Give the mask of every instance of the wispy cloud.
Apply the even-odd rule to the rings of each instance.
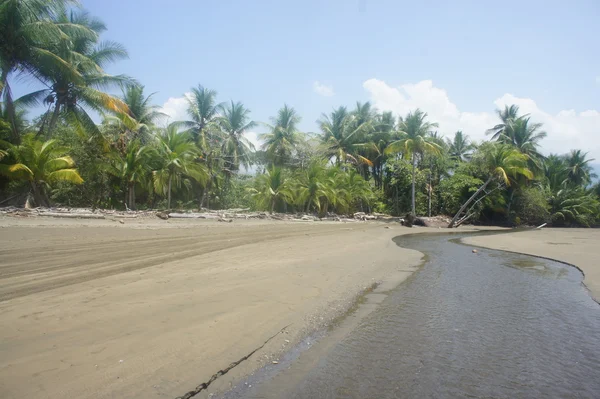
[[[335,95],[333,88],[331,85],[327,85],[322,83],[316,80],[313,84],[313,90],[318,94],[325,97],[330,97]]]

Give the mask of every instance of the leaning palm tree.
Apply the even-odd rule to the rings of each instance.
[[[248,169],[251,161],[250,153],[254,150],[254,145],[243,135],[250,129],[256,126],[256,123],[249,118],[250,111],[240,102],[235,103],[232,101],[228,105],[221,107],[222,115],[219,119],[220,126],[225,136],[221,146],[221,150],[225,163],[225,168],[228,176],[238,171],[241,165]]]
[[[581,150],[572,150],[565,158],[568,174],[567,173],[568,184],[572,186],[586,186],[590,184],[593,178],[597,177],[590,164],[594,159],[587,158],[587,153],[585,153]]]
[[[71,37],[84,38],[94,41],[97,37],[96,33],[86,27],[77,24],[64,21],[58,22],[53,20],[67,7],[78,2],[70,0],[5,0],[0,3],[0,62],[0,96],[5,104],[11,126],[12,141],[18,143],[20,139],[17,126],[13,124],[15,113],[9,79],[10,75],[16,72],[21,72],[34,77],[39,77],[41,68],[51,67],[68,76],[74,81],[82,78],[77,70],[52,50],[59,42],[63,42]]]
[[[481,164],[482,168],[487,172],[488,178],[470,198],[464,203],[448,225],[449,229],[453,227],[459,222],[459,218],[467,208],[487,187],[492,181],[497,180],[502,184],[509,186],[514,179],[521,175],[530,179],[534,176],[527,164],[529,157],[508,144],[496,143],[487,143],[481,147],[476,157],[475,161]],[[468,215],[461,220],[465,220],[470,216]]]
[[[35,203],[39,206],[49,206],[50,202],[46,190],[56,183],[62,181],[78,184],[84,183],[75,166],[75,162],[68,154],[69,149],[60,145],[55,139],[44,142],[37,140],[33,134],[26,134],[20,145],[9,145],[3,155],[10,155],[15,163],[0,164],[0,174],[14,180],[28,181]]]
[[[208,177],[206,169],[199,161],[199,157],[198,149],[188,132],[179,132],[177,123],[171,123],[164,131],[157,135],[156,150],[156,157],[159,164],[158,168],[153,171],[153,180],[155,192],[167,196],[167,208],[171,208],[171,196],[174,183],[176,187],[181,187],[185,178],[190,178],[200,183],[205,183]]]
[[[418,157],[424,154],[439,154],[441,151],[441,146],[432,139],[428,134],[439,124],[426,121],[427,114],[418,109],[413,112],[409,112],[405,118],[400,118],[399,126],[401,138],[391,143],[385,150],[387,154],[394,154],[401,153],[407,157],[411,157],[412,163],[411,211],[413,216],[416,216],[415,189],[416,170]]]
[[[452,159],[458,162],[464,162],[470,159],[475,148],[475,146],[470,140],[468,135],[463,134],[460,130],[455,133],[453,140],[447,139],[448,153]]]
[[[302,134],[297,130],[297,126],[301,119],[296,112],[294,108],[285,104],[278,112],[277,117],[272,118],[272,125],[267,124],[271,132],[260,135],[260,137],[264,142],[262,148],[270,159],[273,165],[278,166],[283,166],[289,162],[296,148],[302,141]]]

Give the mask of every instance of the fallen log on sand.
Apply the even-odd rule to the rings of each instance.
[[[42,216],[61,218],[69,218],[92,219],[105,219],[105,216],[100,214],[84,213],[68,213],[46,212],[41,212],[37,215]]]

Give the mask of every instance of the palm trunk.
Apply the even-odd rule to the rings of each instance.
[[[493,177],[490,177],[470,198],[466,201],[456,214],[448,226],[448,228],[452,228],[455,224],[463,212],[468,206],[481,192],[485,190],[485,189],[492,180]]]
[[[415,188],[416,168],[416,157],[414,152],[413,151],[412,158],[412,185],[411,189],[412,193],[411,197],[412,215],[416,217],[416,211],[415,192]]]
[[[168,198],[167,209],[171,210],[171,195],[172,179],[172,175],[173,174],[169,175],[168,188]]]
[[[58,117],[60,113],[61,103],[57,102],[51,119],[48,128],[47,136],[50,137],[51,133],[55,126],[58,120]]]
[[[276,197],[273,197],[272,201],[271,202],[271,206],[270,213],[273,214],[276,203]]]
[[[39,186],[33,181],[30,182],[30,183],[35,201],[37,206],[45,207],[48,206],[48,202],[46,201],[44,193],[41,191]]]
[[[135,199],[135,183],[130,183],[128,192],[129,200],[128,198],[129,206],[130,210],[135,210],[136,206]]]
[[[431,213],[432,203],[432,175],[430,170],[429,174],[428,193],[428,216],[431,217],[432,211]]]
[[[5,106],[7,114],[10,127],[11,138],[14,144],[20,144],[20,135],[17,129],[15,122],[16,118],[16,114],[12,97],[10,90],[8,86],[8,76],[10,68],[2,68],[0,79],[2,86],[2,90],[0,91],[0,95],[4,95],[5,99]]]

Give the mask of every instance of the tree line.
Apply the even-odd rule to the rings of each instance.
[[[292,106],[284,104],[267,124],[252,121],[250,110],[240,101],[219,102],[217,92],[198,84],[187,98],[187,120],[169,121],[139,82],[129,76],[106,74],[105,67],[128,56],[122,44],[99,39],[107,26],[69,0],[3,0],[0,4],[0,97],[0,201],[6,203],[29,202],[38,206],[60,205],[112,208],[208,208],[245,207],[272,212],[302,212],[350,214],[357,211],[430,216],[442,214],[452,216],[451,226],[472,222],[518,225],[550,222],[555,225],[594,226],[600,218],[600,190],[586,153],[578,149],[562,155],[543,155],[539,150],[547,132],[513,105],[498,111],[498,124],[487,131],[488,141],[474,142],[460,130],[444,138],[437,123],[430,121],[426,112],[417,109],[397,118],[392,112],[380,112],[367,101],[350,108],[342,106],[320,117],[318,133],[299,132],[300,117]],[[43,88],[14,99],[10,85],[16,78],[40,82]],[[245,135],[258,126],[268,131],[260,136],[263,145],[256,149]],[[33,107],[46,109],[41,115],[28,120],[27,111]],[[101,115],[101,123],[95,123],[89,112]],[[117,88],[121,95],[108,93]]]

